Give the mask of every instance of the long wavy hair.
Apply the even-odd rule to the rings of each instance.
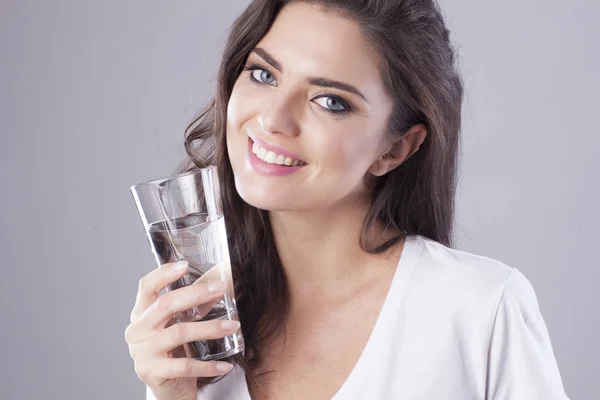
[[[220,182],[233,271],[237,304],[246,346],[246,354],[235,356],[231,359],[246,371],[250,385],[256,385],[252,371],[261,358],[261,346],[282,328],[289,300],[287,282],[275,244],[267,211],[248,205],[237,193],[226,144],[226,112],[232,90],[250,52],[268,31],[282,7],[294,1],[301,1],[319,5],[326,11],[336,12],[358,24],[378,55],[378,65],[387,91],[395,103],[386,132],[392,137],[401,137],[414,124],[425,124],[428,134],[420,149],[399,166],[376,180],[371,193],[372,204],[364,221],[359,245],[364,251],[374,254],[380,253],[399,243],[403,234],[418,234],[451,247],[458,168],[459,136],[461,126],[462,82],[456,67],[455,52],[449,38],[450,34],[436,1],[432,0],[254,0],[233,24],[225,44],[218,74],[216,92],[212,101],[190,124],[185,133],[186,160],[178,167],[178,173],[213,165],[217,166]],[[400,234],[380,246],[371,242],[369,234],[377,219]],[[213,380],[198,378],[198,389]]]

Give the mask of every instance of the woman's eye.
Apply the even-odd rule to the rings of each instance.
[[[270,85],[274,85],[275,81],[275,79],[272,73],[271,73],[267,70],[259,68],[255,68],[251,70],[251,75],[252,79],[258,82]]]
[[[321,96],[313,101],[318,104],[322,107],[328,111],[337,113],[348,112],[350,109],[349,105],[345,101],[338,97],[334,96]]]

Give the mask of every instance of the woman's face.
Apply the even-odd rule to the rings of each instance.
[[[326,12],[315,6],[300,2],[284,7],[271,28],[248,57],[244,70],[236,82],[228,105],[227,120],[227,146],[238,192],[246,202],[258,208],[279,211],[329,208],[343,201],[353,201],[367,195],[367,180],[374,170],[374,164],[388,148],[385,138],[385,130],[392,107],[392,101],[386,93],[376,61],[376,55],[360,32],[356,24],[334,13]]]

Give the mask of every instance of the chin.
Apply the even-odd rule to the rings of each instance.
[[[290,211],[295,209],[299,205],[294,203],[298,202],[291,193],[273,190],[258,183],[256,184],[252,184],[245,182],[241,182],[236,176],[236,189],[242,200],[254,207],[264,210],[273,211]]]

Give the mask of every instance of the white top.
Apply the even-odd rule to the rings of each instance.
[[[407,240],[387,297],[369,340],[358,361],[347,379],[332,400],[396,399],[417,400],[564,400],[569,398],[565,394],[550,340],[533,288],[525,276],[518,270],[492,259],[449,248],[421,236],[409,236]],[[209,385],[199,392],[197,400],[250,400],[244,372],[241,368],[237,367],[220,381]],[[149,389],[146,400],[156,400]]]

